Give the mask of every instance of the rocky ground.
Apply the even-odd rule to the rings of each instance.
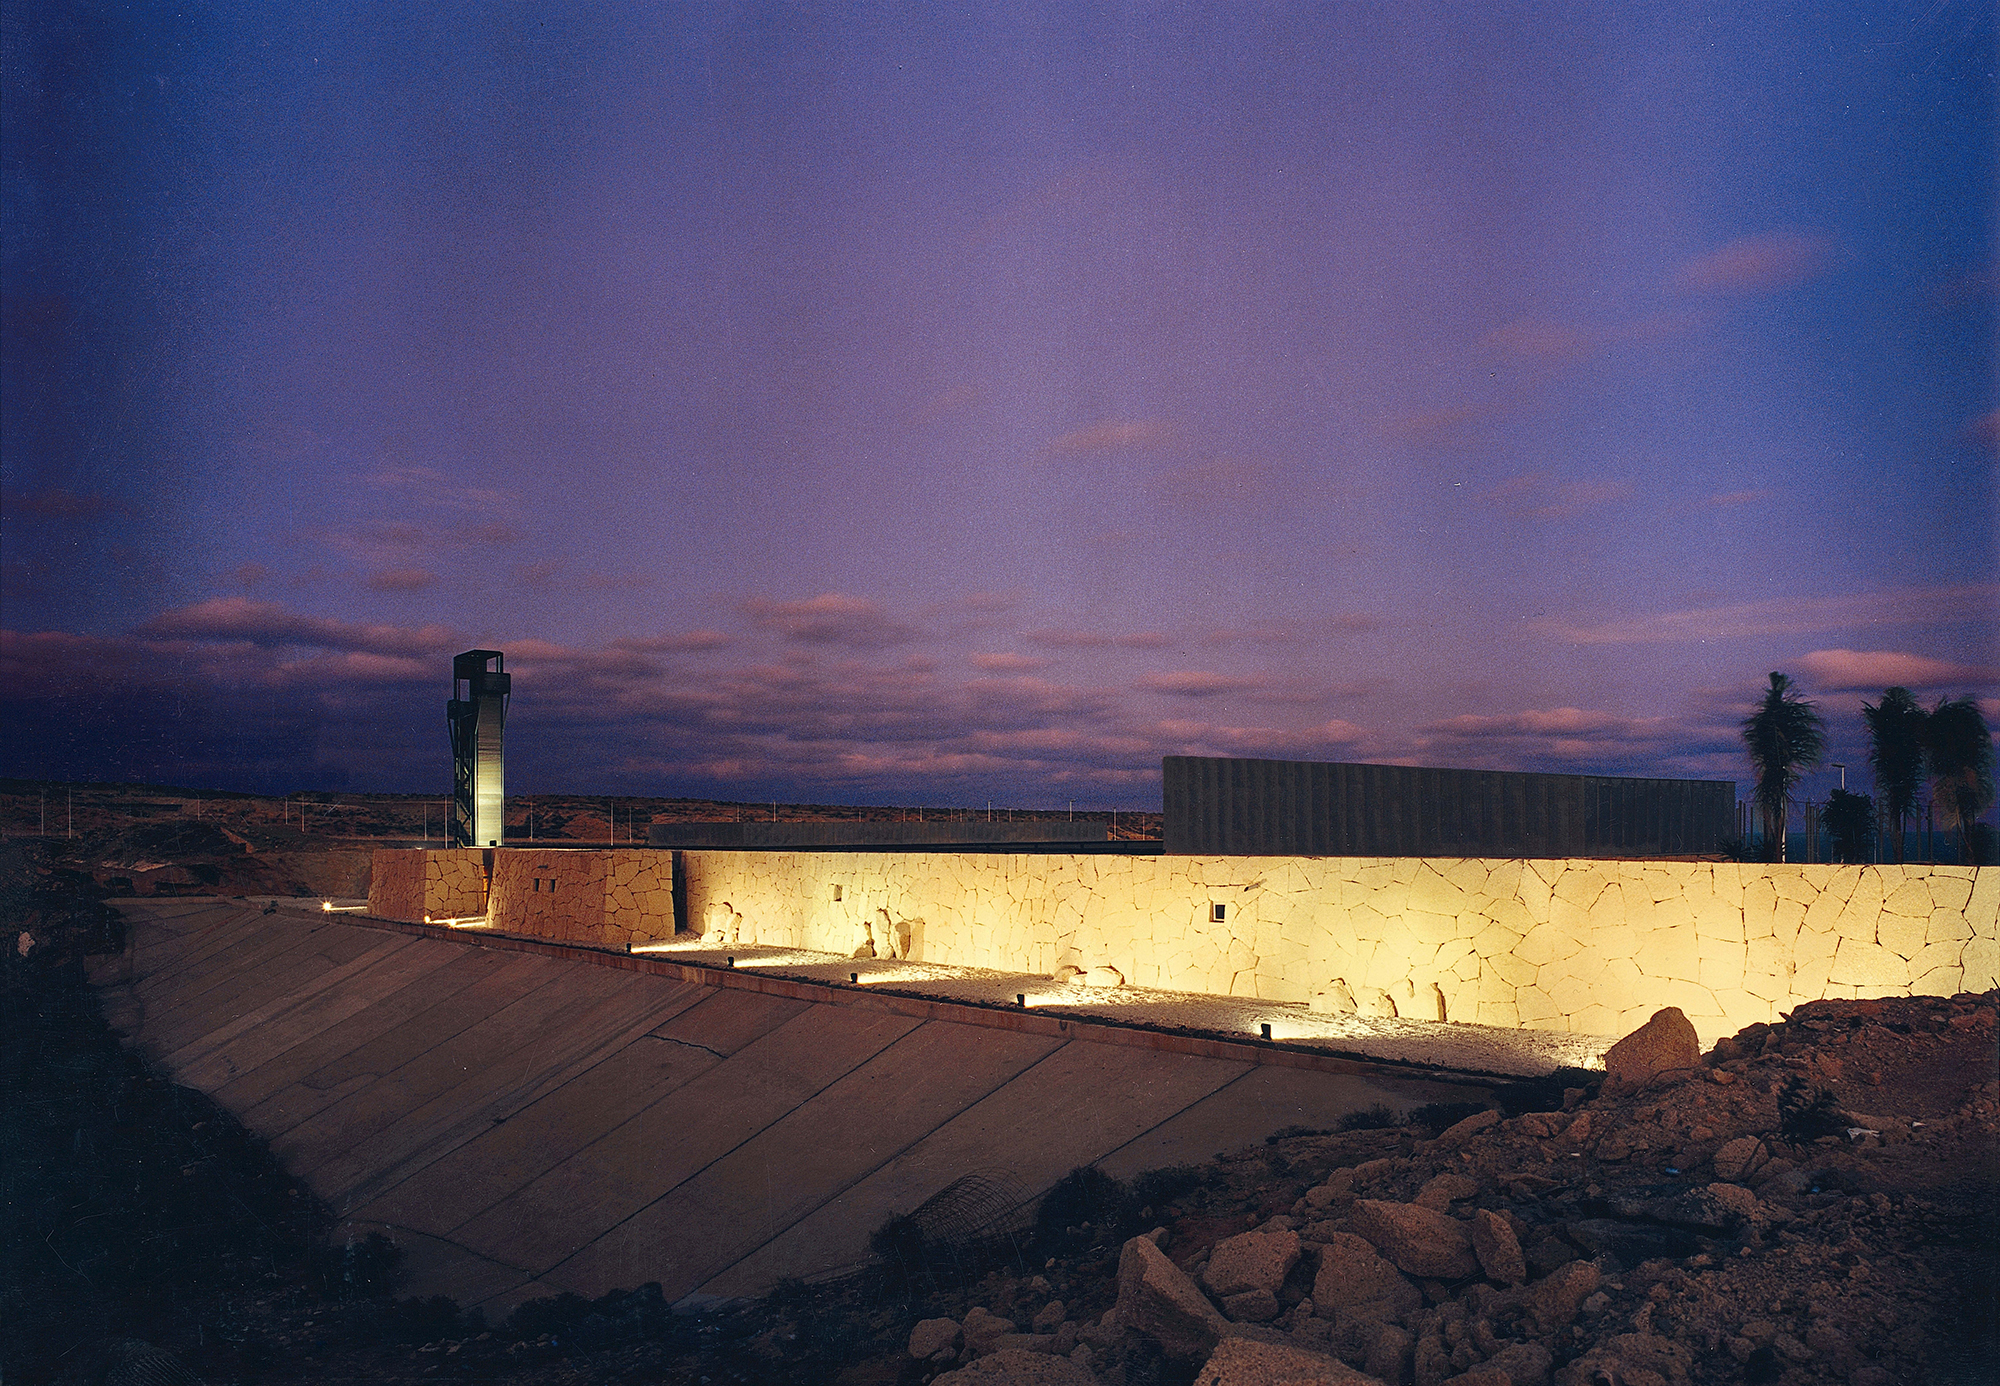
[[[1612,1077],[1515,1085],[1493,1111],[1427,1110],[1406,1126],[1358,1113],[1341,1132],[1300,1132],[1124,1186],[1087,1172],[1071,1177],[1009,1238],[980,1238],[924,1209],[878,1233],[879,1262],[864,1274],[699,1316],[673,1315],[651,1286],[601,1299],[538,1301],[490,1324],[448,1302],[395,1299],[393,1247],[327,1247],[325,1214],[231,1118],[127,1056],[104,1025],[77,965],[85,951],[117,946],[117,925],[86,879],[12,857],[0,909],[36,943],[8,951],[0,1010],[0,1162],[7,1222],[0,1271],[0,1376],[11,1382],[595,1382],[1146,1386],[1337,1382],[1469,1386],[1656,1386],[1656,1382],[1941,1383],[1993,1381],[2000,1352],[1996,1307],[1997,994],[1816,1003],[1697,1054],[1668,1021],[1611,1059]]]

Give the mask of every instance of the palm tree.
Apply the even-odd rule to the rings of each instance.
[[[1975,702],[1970,697],[1940,702],[1925,720],[1925,754],[1933,782],[1934,801],[1960,832],[1960,864],[1972,864],[1974,853],[1974,833],[1977,817],[1994,800],[1994,741]]]
[[[1893,832],[1896,860],[1902,863],[1905,853],[1904,831],[1923,777],[1926,713],[1906,687],[1894,686],[1885,690],[1879,705],[1862,704],[1870,740],[1868,756],[1882,802],[1880,815]]]
[[[1758,710],[1743,722],[1742,731],[1757,780],[1755,798],[1775,847],[1775,860],[1784,861],[1786,806],[1801,771],[1821,763],[1825,746],[1825,725],[1812,704],[1793,693],[1790,678],[1775,671]]]

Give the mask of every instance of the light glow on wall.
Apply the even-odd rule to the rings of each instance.
[[[477,929],[490,928],[492,923],[490,916],[466,917],[449,917],[435,920],[427,914],[423,917],[426,924],[433,924],[456,929]]]

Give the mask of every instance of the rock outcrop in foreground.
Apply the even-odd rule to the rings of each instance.
[[[1622,1044],[1600,1096],[1571,1089],[1561,1110],[1477,1114],[1429,1139],[1394,1129],[1297,1136],[1225,1157],[1199,1192],[1158,1211],[1160,1227],[1122,1244],[1114,1273],[1091,1285],[1087,1267],[1035,1316],[1036,1332],[975,1343],[973,1323],[920,1325],[910,1351],[937,1364],[936,1386],[1195,1381],[1201,1386],[1682,1386],[1710,1382],[1840,1383],[1844,1386],[1984,1380],[1992,1361],[1966,1306],[1990,1294],[2000,992],[1976,996],[1811,1003],[1774,1026],[1754,1026],[1700,1056],[1684,1018],[1665,1011]],[[996,1311],[1021,1316],[1054,1291],[1047,1279],[990,1278]]]

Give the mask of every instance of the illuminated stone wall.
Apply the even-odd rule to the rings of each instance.
[[[375,850],[372,855],[368,912],[376,917],[412,922],[481,916],[486,908],[486,882],[480,849],[452,848],[432,850]]]
[[[1114,967],[1128,983],[1388,1014],[1598,1034],[1623,1034],[1665,1004],[1681,1007],[1707,1041],[1817,997],[1977,991],[2000,985],[2000,868],[1711,864],[1655,861],[766,852],[683,852],[690,926],[740,914],[739,939],[849,954],[865,940],[890,938],[914,960],[1052,974],[1063,968]]]
[[[672,854],[644,849],[576,851],[524,848],[490,849],[494,867],[489,892],[482,849],[376,850],[369,896],[369,914],[410,923],[486,917],[495,931],[560,941],[614,947],[671,939],[674,932]]]
[[[644,849],[586,851],[511,848],[495,851],[489,926],[499,931],[558,941],[615,947],[673,938],[672,854]]]

